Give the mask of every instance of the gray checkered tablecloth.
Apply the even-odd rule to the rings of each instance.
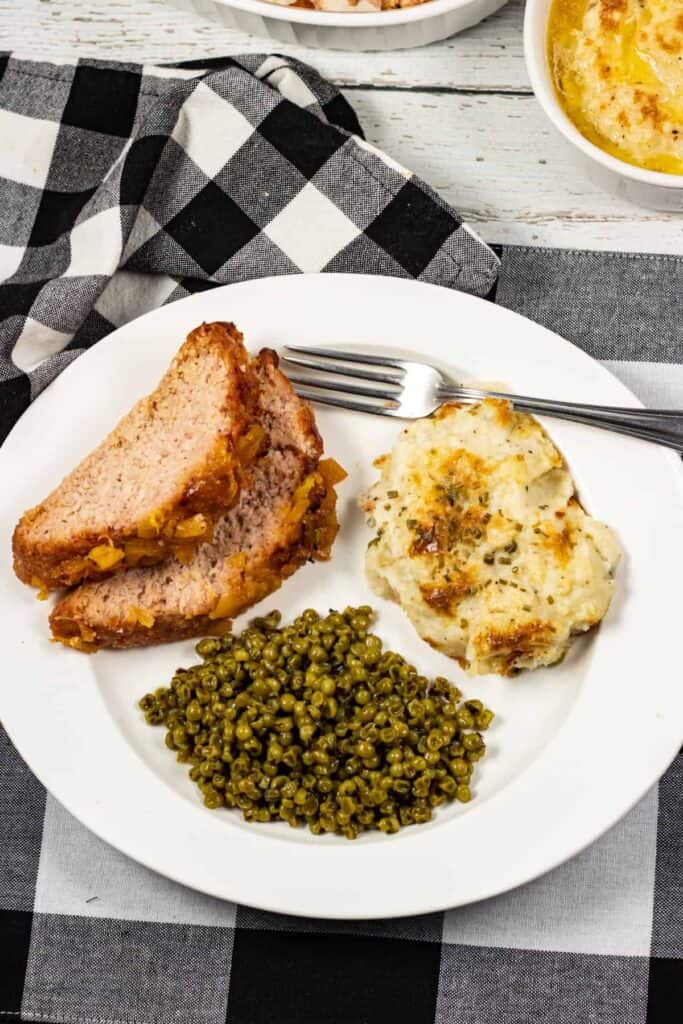
[[[30,401],[63,367],[119,324],[154,306],[216,283],[305,269],[362,270],[412,276],[471,291],[550,326],[605,364],[647,403],[681,407],[683,394],[683,330],[678,306],[683,289],[683,258],[502,247],[497,283],[495,260],[428,187],[364,144],[355,117],[338,93],[309,69],[278,59],[253,57],[214,62],[212,68],[146,69],[98,63],[35,65],[4,59],[0,64],[0,421],[3,436]],[[379,922],[324,922],[278,916],[214,900],[161,878],[100,842],[45,793],[0,729],[0,1019],[63,1024],[483,1024],[667,1024],[680,1021],[683,990],[683,755],[623,821],[581,855],[535,882],[490,901],[439,914]]]

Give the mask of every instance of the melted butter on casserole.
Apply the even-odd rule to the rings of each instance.
[[[504,675],[561,661],[574,635],[598,624],[609,607],[620,550],[611,528],[587,516],[576,498],[573,481],[560,454],[539,423],[527,414],[516,413],[506,401],[488,401],[472,406],[446,405],[432,418],[417,421],[401,432],[392,452],[376,461],[382,475],[361,501],[369,522],[378,532],[367,551],[366,568],[370,584],[378,595],[400,602],[419,634],[432,646],[459,660],[471,674],[494,672]]]
[[[554,0],[549,19],[548,36],[548,54],[558,95],[567,114],[588,139],[610,154],[637,166],[668,173],[683,174],[683,3],[679,0]]]

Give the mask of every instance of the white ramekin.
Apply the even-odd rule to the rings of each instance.
[[[475,24],[502,7],[508,0],[432,0],[415,7],[372,13],[333,13],[283,6],[261,0],[173,0],[173,4],[218,21],[228,27],[240,29],[251,34],[269,37],[283,43],[312,47],[353,51],[389,50],[416,47],[446,38]]]
[[[527,0],[524,24],[524,47],[527,69],[536,98],[552,123],[572,145],[578,163],[590,179],[614,194],[647,208],[677,212],[683,210],[683,176],[651,171],[639,168],[612,157],[590,142],[581,134],[564,112],[558,100],[553,83],[547,55],[547,23],[552,0]]]

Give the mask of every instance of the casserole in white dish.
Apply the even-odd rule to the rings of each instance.
[[[314,47],[354,51],[387,50],[416,47],[446,38],[477,23],[503,6],[507,0],[429,0],[416,6],[386,10],[375,10],[367,0],[361,0],[355,12],[315,10],[278,3],[274,0],[173,0],[174,4],[218,21],[228,27],[240,29],[251,34],[269,37],[283,43]],[[339,0],[329,0],[336,7]]]

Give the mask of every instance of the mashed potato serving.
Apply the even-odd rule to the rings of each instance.
[[[559,97],[569,117],[589,140],[611,155],[647,169],[683,175],[683,5],[680,0],[553,0],[548,27],[549,59]]]
[[[379,595],[400,602],[419,634],[431,645],[458,660],[470,674],[495,673],[505,675],[558,662],[564,657],[573,636],[595,626],[605,615],[612,596],[619,549],[613,530],[586,515],[576,497],[573,480],[559,452],[538,422],[529,415],[515,412],[507,401],[489,401],[468,406],[448,404],[430,418],[418,420],[402,431],[391,453],[375,461],[382,475],[361,501],[370,525],[377,530],[366,555],[366,569],[372,589]]]

